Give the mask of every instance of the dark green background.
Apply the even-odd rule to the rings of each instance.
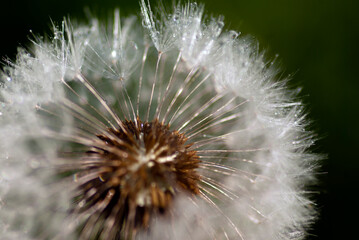
[[[358,1],[290,0],[203,0],[206,6],[206,11],[216,16],[220,14],[225,16],[226,27],[240,31],[245,35],[249,34],[258,39],[261,49],[266,49],[269,59],[279,54],[278,60],[285,76],[293,74],[292,86],[303,86],[302,95],[309,111],[309,118],[313,120],[313,129],[317,132],[320,139],[313,149],[317,152],[328,154],[328,158],[322,161],[322,168],[319,177],[319,186],[314,189],[319,192],[316,197],[320,211],[320,219],[314,226],[308,239],[357,239],[353,236],[358,218],[354,211],[357,201],[357,176],[359,168],[357,152],[359,132],[358,114],[359,104],[357,93],[359,88],[358,73],[359,63],[358,59],[359,27],[358,14],[359,6]],[[15,58],[17,45],[27,46],[28,42],[29,30],[41,34],[49,32],[49,18],[59,23],[63,16],[69,15],[76,18],[83,18],[85,5],[101,16],[109,15],[115,6],[120,7],[122,16],[139,12],[138,1],[104,0],[77,1],[65,0],[61,1],[36,0],[26,1],[1,2],[0,9],[1,38],[0,56]],[[162,1],[166,5],[168,1]]]

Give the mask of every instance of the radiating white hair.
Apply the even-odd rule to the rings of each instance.
[[[277,79],[277,69],[259,53],[252,41],[232,31],[224,31],[222,18],[205,18],[203,6],[193,3],[175,6],[171,13],[155,12],[141,0],[142,26],[135,16],[121,19],[116,9],[112,24],[103,24],[93,17],[88,25],[78,25],[66,20],[60,26],[53,26],[53,36],[48,40],[34,38],[31,52],[21,49],[15,62],[8,61],[1,74],[0,91],[0,239],[110,239],[127,238],[150,239],[303,239],[316,212],[305,188],[312,179],[318,156],[307,149],[314,143],[301,103],[295,92],[286,88],[286,80]],[[144,121],[158,120],[186,137],[191,149],[198,155],[200,162],[196,171],[199,175],[197,195],[177,193],[170,211],[171,217],[152,216],[149,231],[117,233],[116,214],[97,222],[94,216],[101,213],[101,206],[96,205],[82,213],[71,211],[74,200],[73,192],[83,183],[82,178],[91,178],[91,174],[78,175],[79,171],[87,167],[89,159],[77,154],[100,144],[97,137],[110,128],[119,128],[125,119],[135,121],[138,117]]]

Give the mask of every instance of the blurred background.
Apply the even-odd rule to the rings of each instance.
[[[214,16],[224,15],[227,29],[239,30],[243,35],[251,35],[257,39],[261,50],[266,50],[268,59],[272,59],[278,54],[277,60],[285,76],[291,75],[291,87],[303,87],[301,94],[309,112],[309,117],[313,122],[312,127],[318,134],[319,140],[313,148],[315,152],[328,154],[328,158],[322,161],[319,177],[319,184],[313,190],[317,192],[315,196],[320,214],[319,219],[310,232],[308,239],[358,239],[354,234],[358,220],[355,211],[358,200],[355,195],[358,190],[359,160],[356,150],[359,146],[359,121],[358,116],[359,104],[358,97],[359,83],[358,79],[359,63],[358,45],[359,41],[359,2],[348,0],[340,1],[322,0],[201,0],[206,6],[206,11]],[[30,29],[37,34],[49,33],[50,19],[59,23],[65,15],[78,19],[85,19],[84,7],[88,6],[92,11],[102,18],[112,13],[114,7],[120,7],[121,15],[139,14],[139,5],[137,0],[65,0],[59,1],[43,0],[19,1],[3,1],[0,6],[0,57],[15,58],[18,46],[25,46],[29,44]],[[163,4],[169,6],[172,1],[162,0]]]

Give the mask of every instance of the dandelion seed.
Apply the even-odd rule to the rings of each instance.
[[[20,50],[16,62],[9,61],[1,74],[0,145],[0,232],[3,239],[275,239],[302,239],[314,214],[312,204],[303,188],[310,181],[317,156],[307,150],[313,143],[311,133],[305,130],[307,125],[300,102],[294,102],[283,81],[276,81],[276,71],[247,39],[232,31],[224,31],[222,18],[206,20],[203,6],[192,3],[175,7],[172,13],[156,13],[142,0],[141,4],[142,24],[134,17],[122,18],[116,9],[112,24],[106,25],[94,18],[89,25],[74,25],[67,19],[59,26],[53,25],[53,38],[46,42],[35,36],[33,51]]]

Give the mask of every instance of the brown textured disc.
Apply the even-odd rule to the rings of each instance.
[[[106,147],[94,146],[87,153],[87,158],[94,162],[79,173],[83,179],[89,178],[78,187],[75,198],[77,203],[74,208],[74,212],[81,213],[92,212],[93,216],[89,217],[88,221],[95,217],[97,223],[102,221],[102,231],[112,231],[116,227],[119,236],[124,233],[131,235],[139,229],[147,229],[151,216],[166,213],[178,191],[196,195],[199,191],[197,184],[199,177],[195,170],[199,164],[199,159],[195,151],[189,150],[191,144],[186,144],[187,138],[178,132],[170,130],[168,125],[164,125],[156,120],[149,122],[141,122],[138,117],[136,121],[122,121],[123,127],[118,129],[109,128],[107,134],[97,136]]]

